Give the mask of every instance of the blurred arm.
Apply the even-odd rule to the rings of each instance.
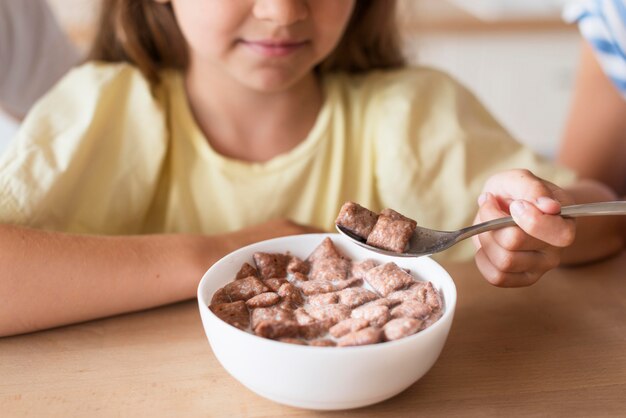
[[[558,157],[559,162],[576,170],[581,177],[599,180],[612,188],[621,196],[626,196],[626,102],[598,64],[589,45],[584,43],[579,72],[576,83],[573,101]]]

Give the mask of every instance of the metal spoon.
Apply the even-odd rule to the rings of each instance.
[[[440,231],[417,226],[409,242],[408,247],[402,254],[382,249],[366,244],[364,239],[356,235],[340,225],[336,225],[337,231],[362,247],[381,254],[399,257],[417,257],[434,254],[445,250],[459,242],[474,235],[492,230],[516,225],[511,216],[488,221],[454,231]],[[561,216],[569,218],[592,216],[617,215],[626,215],[626,201],[613,201],[565,206],[561,208]]]

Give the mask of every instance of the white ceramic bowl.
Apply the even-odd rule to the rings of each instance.
[[[385,256],[373,253],[354,244],[338,234],[309,234],[274,239],[247,246],[226,256],[212,266],[203,276],[198,289],[198,303],[205,332],[216,358],[232,376],[255,393],[279,403],[308,409],[333,410],[361,407],[388,399],[407,388],[419,379],[433,366],[443,347],[451,326],[456,302],[456,288],[450,276],[439,264],[427,257],[416,259]],[[445,309],[443,316],[432,326],[414,335],[396,341],[357,347],[314,347],[289,344],[258,337],[240,330],[222,321],[207,308],[214,292],[232,280],[244,262],[252,263],[254,252],[290,253],[304,259],[320,244],[325,237],[330,237],[341,252],[358,262],[369,258],[382,262],[392,261],[404,268],[409,268],[414,276],[431,281],[443,294]]]

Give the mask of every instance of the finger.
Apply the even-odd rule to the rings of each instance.
[[[505,287],[509,288],[530,286],[538,281],[542,274],[534,271],[518,273],[504,272],[495,267],[488,258],[483,249],[480,249],[475,256],[475,261],[479,270],[486,280],[491,284],[498,287]]]
[[[484,254],[492,265],[500,271],[507,273],[520,273],[532,271],[545,272],[556,267],[560,262],[560,250],[554,247],[548,247],[542,251],[510,251],[496,245],[492,246],[483,245],[481,248]]]
[[[508,227],[477,235],[477,248],[484,246],[488,249],[494,246],[499,246],[511,251],[532,251],[544,249],[547,244],[526,234],[523,230],[518,227]],[[488,192],[481,200],[482,204],[477,216],[480,221],[485,221],[500,217],[507,216],[506,212],[503,212],[495,198]]]
[[[528,170],[523,169],[505,171],[493,177],[485,184],[485,190],[494,194],[504,203],[510,203],[514,200],[523,199],[537,204],[539,208],[547,213],[556,214],[560,211],[561,204],[568,204],[572,202],[567,194],[557,186],[538,177]]]
[[[516,200],[511,204],[510,209],[511,215],[519,227],[530,236],[554,246],[561,247],[565,247],[571,245],[575,237],[575,221],[571,219],[566,219],[559,216],[546,214],[529,202],[522,200]]]

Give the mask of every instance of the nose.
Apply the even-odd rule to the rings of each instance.
[[[254,16],[259,20],[270,21],[282,26],[288,26],[298,22],[304,20],[308,17],[309,11],[308,0],[256,0],[253,11]]]

